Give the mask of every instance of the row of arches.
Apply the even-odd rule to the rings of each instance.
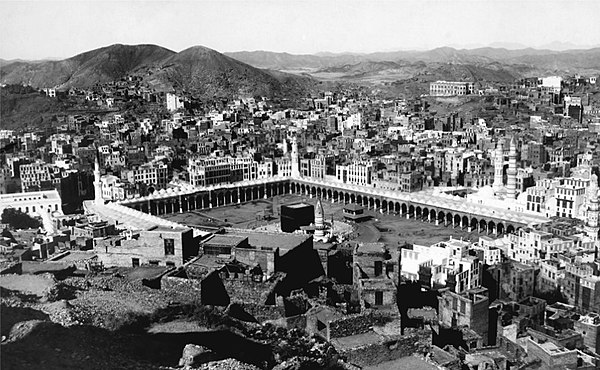
[[[260,199],[266,199],[278,195],[286,194],[291,191],[289,183],[278,182],[244,187],[219,189],[184,195],[175,195],[171,197],[156,199],[149,199],[128,205],[136,210],[154,215],[160,215],[181,212],[186,212],[201,209],[208,209],[238,203],[243,203]]]
[[[460,228],[470,232],[476,232],[498,235],[515,232],[520,228],[519,224],[501,220],[489,219],[475,215],[453,210],[429,206],[379,197],[374,195],[340,189],[324,187],[298,182],[278,182],[219,189],[161,199],[151,199],[134,204],[132,207],[143,212],[156,215],[205,209],[269,198],[277,195],[290,194],[299,194],[312,197],[317,197],[334,202],[341,202],[345,204],[356,204],[378,212],[398,215],[403,217],[455,228]]]
[[[343,190],[327,188],[301,183],[296,183],[291,186],[298,193],[312,197],[318,197],[335,202],[342,202],[345,204],[356,204],[378,212],[394,214],[405,217],[455,228],[461,228],[469,232],[476,232],[498,235],[509,233],[514,233],[521,227],[520,225],[500,220],[486,218],[453,210],[425,206],[408,202],[396,201],[367,194]]]

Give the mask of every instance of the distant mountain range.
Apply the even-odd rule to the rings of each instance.
[[[273,96],[293,94],[309,88],[314,82],[311,78],[286,74],[281,72],[262,70],[224,55],[214,50],[200,46],[191,47],[178,53],[156,45],[125,45],[117,44],[86,52],[64,60],[32,62],[17,61],[11,62],[4,61],[0,63],[0,79],[1,83],[25,84],[37,87],[56,87],[63,90],[72,87],[86,88],[99,83],[106,83],[118,80],[129,75],[140,76],[158,91],[186,91],[198,96],[235,96],[264,95]]]
[[[262,51],[243,51],[223,54],[202,46],[191,47],[178,53],[156,45],[125,45],[117,44],[86,52],[64,60],[27,61],[17,60],[10,61],[0,60],[0,83],[27,84],[36,87],[57,87],[62,90],[71,87],[89,87],[99,83],[107,83],[131,75],[139,76],[157,91],[185,91],[201,97],[266,95],[271,96],[299,96],[314,88],[319,80],[341,80],[360,82],[393,82],[398,80],[415,79],[421,83],[437,79],[455,79],[475,81],[511,81],[520,77],[553,74],[598,74],[600,70],[600,48],[581,50],[556,51],[527,48],[515,50],[489,47],[472,49],[438,48],[426,51],[401,51],[360,54],[345,53],[341,54],[327,53],[300,55]]]
[[[224,53],[229,56],[256,67],[291,71],[304,69],[315,71],[322,71],[334,68],[348,68],[348,66],[359,65],[363,68],[365,63],[380,62],[391,62],[395,64],[379,65],[379,71],[386,68],[395,68],[402,64],[419,62],[432,63],[448,63],[478,67],[486,67],[499,63],[512,75],[534,75],[542,73],[558,73],[595,72],[600,71],[600,48],[581,50],[555,51],[545,49],[541,50],[529,48],[516,50],[487,47],[467,50],[443,47],[425,51],[406,51],[384,52],[365,54],[335,54],[299,55],[261,51]]]

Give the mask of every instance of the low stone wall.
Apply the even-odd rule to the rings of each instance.
[[[232,301],[247,303],[261,304],[265,304],[270,289],[272,284],[271,283],[257,282],[249,280],[223,279],[223,283]]]
[[[370,312],[351,315],[338,319],[330,321],[327,325],[327,340],[354,335],[366,333],[366,332],[370,331],[373,326],[382,326],[393,320],[392,316],[381,313],[375,313],[377,312]]]
[[[406,334],[399,338],[389,340],[385,340],[381,342],[368,344],[343,351],[340,354],[346,358],[347,362],[359,366],[375,365],[387,361],[391,361],[400,358],[410,356],[416,353],[421,354],[427,353],[430,349],[431,345],[431,336],[430,331],[416,331]]]
[[[271,320],[275,320],[285,318],[285,309],[281,306],[270,306],[259,304],[239,302],[239,301],[235,303],[240,303],[246,312],[250,314],[260,322]]]

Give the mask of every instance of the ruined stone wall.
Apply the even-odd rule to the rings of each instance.
[[[344,337],[368,332],[373,326],[381,326],[388,322],[392,321],[393,318],[389,315],[381,313],[375,313],[369,310],[369,312],[347,316],[336,320],[333,320],[327,323],[327,340],[330,340],[334,338]]]
[[[380,343],[374,343],[363,346],[350,349],[341,353],[349,363],[360,366],[375,365],[386,361],[390,361],[415,354],[423,354],[430,351],[431,345],[431,333],[427,330],[421,331],[412,331],[399,338],[387,340]]]
[[[201,288],[201,280],[181,278],[170,276],[164,276],[161,280],[161,290],[169,290],[181,293],[186,293],[196,297],[200,300]]]
[[[250,303],[242,303],[242,306],[246,312],[250,314],[257,319],[257,321],[261,322],[269,320],[275,320],[280,319],[285,317],[285,311],[284,307],[280,306],[267,305]]]
[[[265,304],[267,299],[267,295],[271,287],[271,283],[255,282],[256,281],[237,279],[223,279],[223,283],[233,302],[248,303],[261,304]]]

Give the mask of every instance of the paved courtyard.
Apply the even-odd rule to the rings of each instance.
[[[361,242],[383,242],[391,246],[407,243],[427,245],[446,240],[450,237],[468,239],[476,241],[479,235],[475,232],[470,233],[465,230],[457,229],[406,218],[398,215],[376,213],[372,211],[365,211],[373,216],[370,220],[359,223],[350,223],[354,226],[353,240]],[[238,205],[232,205],[205,210],[198,210],[186,213],[165,215],[161,216],[169,220],[193,226],[226,226],[247,229],[261,228],[274,229],[279,221],[279,215],[278,206],[300,202],[304,202],[315,205],[317,200],[306,196],[292,195],[284,195],[279,197],[250,202]],[[343,221],[343,204],[324,201],[322,202],[326,220]],[[273,218],[266,220],[263,216],[263,211],[273,208]]]

